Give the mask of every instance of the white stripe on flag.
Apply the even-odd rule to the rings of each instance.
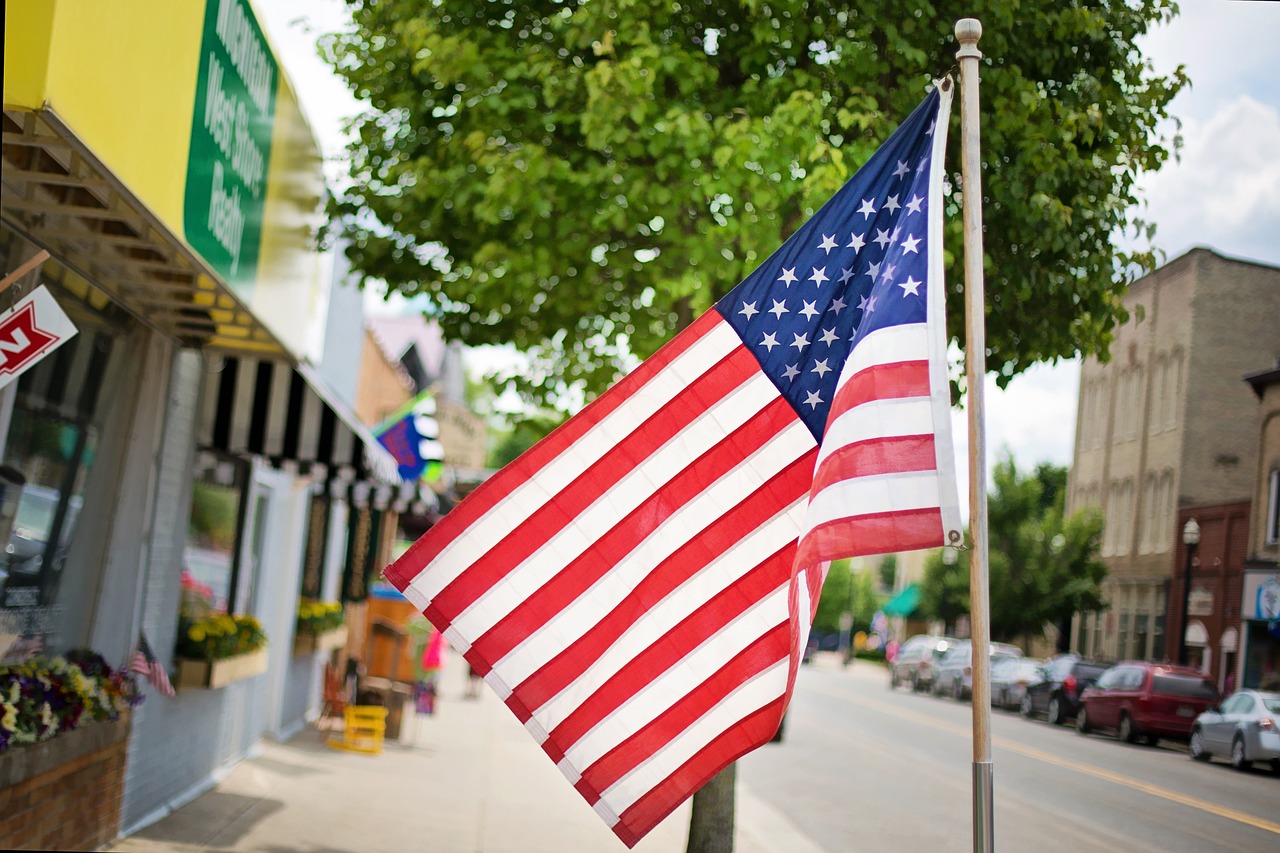
[[[767,378],[758,374],[721,399],[711,410],[704,412],[662,448],[652,455],[558,531],[544,531],[551,535],[530,557],[507,574],[504,582],[481,596],[455,619],[453,624],[464,636],[479,637],[508,615],[557,573],[615,527],[618,523],[720,441],[726,432],[737,429],[777,397],[777,390]],[[784,465],[814,446],[810,433],[808,447],[783,461]]]
[[[719,631],[709,637],[670,669],[652,679],[625,702],[565,751],[567,762],[581,772],[688,694],[756,639],[789,618],[788,601],[789,584],[785,584],[767,597],[755,603]],[[543,726],[551,729],[546,716],[539,712]],[[776,699],[780,692],[776,692],[769,698]]]
[[[502,682],[513,686],[521,683],[563,649],[580,638],[611,611],[642,580],[665,559],[718,519],[744,496],[759,488],[813,447],[812,435],[797,422],[779,435],[744,465],[727,474],[665,520],[642,542],[610,571],[566,608],[540,627],[494,666]],[[743,551],[735,545],[733,553],[742,555],[735,570],[744,573],[755,565],[760,556],[772,553],[794,539],[799,529],[782,529],[777,532],[766,529],[744,532],[748,540],[766,540],[773,544],[766,550]],[[695,607],[702,602],[687,602]]]
[[[788,658],[783,658],[749,679],[719,702],[695,723],[671,740],[660,750],[644,759],[602,794],[602,800],[607,802],[609,809],[620,814],[687,762],[710,742],[749,715],[775,700],[785,691],[788,674]]]
[[[855,407],[837,417],[829,426],[815,466],[819,466],[828,457],[854,443],[871,440],[901,436],[926,435],[932,432],[933,418],[932,404],[926,396],[894,399],[877,399]]]
[[[741,341],[727,324],[721,322],[654,376],[645,386],[588,431],[585,435],[492,507],[462,534],[455,537],[415,578],[411,585],[424,600],[429,601],[487,552],[492,544],[508,536],[524,519],[551,501],[578,476],[619,444],[642,424],[734,349],[741,346]]]
[[[864,515],[936,507],[940,504],[936,472],[927,471],[860,477],[833,483],[812,498],[806,520],[806,530],[812,529],[827,521]]]
[[[536,726],[545,732],[561,722],[595,692],[598,686],[606,682],[641,652],[668,634],[673,628],[755,567],[761,559],[794,541],[801,529],[805,501],[801,500],[746,536],[737,544],[661,601],[653,605],[598,659],[584,668],[579,677],[535,712]]]

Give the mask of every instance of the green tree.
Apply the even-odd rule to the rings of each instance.
[[[972,14],[984,23],[982,87],[988,362],[1003,383],[1034,362],[1106,351],[1118,319],[1128,270],[1153,264],[1149,254],[1119,254],[1112,241],[1134,208],[1138,177],[1161,166],[1177,142],[1166,130],[1167,105],[1185,82],[1182,71],[1158,77],[1134,45],[1137,38],[1177,12],[1172,0],[1097,3],[1075,0],[1029,10],[1010,0],[949,1],[911,6],[790,0],[674,3],[349,0],[355,27],[322,40],[322,53],[370,108],[354,122],[348,181],[332,202],[333,221],[349,233],[353,267],[408,296],[421,295],[449,338],[472,344],[509,343],[532,357],[532,369],[511,382],[545,402],[575,385],[591,399],[636,357],[645,357],[752,270],[844,181],[919,101],[931,80],[955,64],[954,21]],[[962,280],[957,196],[951,196],[947,228],[948,271],[955,290]],[[951,312],[951,331],[959,333],[961,312]]]
[[[1107,567],[1098,559],[1103,519],[1095,510],[1082,510],[1065,519],[1063,509],[1067,471],[1062,467],[1042,463],[1030,475],[1020,475],[1014,462],[1007,456],[998,462],[993,473],[994,488],[988,503],[990,628],[993,639],[1014,642],[1042,634],[1045,624],[1065,625],[1074,613],[1102,608],[1101,585]],[[961,559],[950,565],[944,562],[940,552],[929,557],[922,589],[922,608],[930,616],[954,626],[956,618],[969,613],[968,559]]]
[[[533,415],[515,420],[505,432],[499,435],[489,455],[488,463],[491,468],[501,468],[512,461],[550,433],[564,421],[563,415],[543,413],[537,413]]]

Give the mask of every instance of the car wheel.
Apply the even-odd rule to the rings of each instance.
[[[1280,758],[1270,760],[1271,766],[1274,773],[1280,774]]]
[[[1189,745],[1190,756],[1193,760],[1200,761],[1209,761],[1211,757],[1210,753],[1205,749],[1203,732],[1198,728],[1194,728],[1191,734]]]
[[[1063,717],[1059,697],[1054,696],[1050,698],[1047,710],[1047,719],[1050,724],[1055,725],[1060,725],[1063,721]]]
[[[1033,710],[1031,697],[1025,693],[1020,702],[1019,709],[1021,716],[1028,718],[1032,717]]]
[[[1131,719],[1127,713],[1122,713],[1117,730],[1117,736],[1119,740],[1128,743],[1134,743],[1137,739],[1137,734],[1135,730]]]
[[[1231,752],[1231,765],[1238,770],[1249,770],[1253,763],[1247,759],[1243,740],[1238,734],[1233,742]]]
[[[1075,724],[1076,732],[1082,735],[1088,735],[1091,731],[1087,716],[1087,710],[1082,706],[1077,713]]]

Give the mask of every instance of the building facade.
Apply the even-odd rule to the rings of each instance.
[[[247,0],[105,4],[71,0],[9,0],[5,5],[3,193],[0,197],[0,269],[35,265],[0,295],[0,313],[43,293],[72,321],[76,333],[0,385],[0,439],[5,499],[13,501],[0,568],[0,666],[90,648],[118,667],[128,662],[142,634],[179,689],[171,699],[153,691],[128,719],[119,787],[97,779],[83,787],[85,822],[101,822],[84,841],[31,830],[60,819],[28,801],[21,812],[0,807],[0,838],[19,821],[27,838],[49,838],[51,848],[84,849],[147,825],[208,788],[264,738],[288,738],[318,709],[322,656],[295,641],[301,599],[361,600],[384,563],[397,508],[407,502],[391,459],[317,368],[328,323],[329,267],[313,243],[324,191],[321,158],[290,85]],[[180,651],[193,619],[212,614],[251,616],[267,635],[267,648],[227,684],[195,681]],[[122,790],[110,804],[90,802],[98,790]],[[40,781],[0,774],[10,789]],[[0,765],[21,749],[0,749]]]
[[[1123,301],[1131,317],[1117,331],[1108,363],[1092,357],[1082,360],[1075,449],[1066,502],[1068,513],[1090,506],[1100,508],[1105,520],[1101,557],[1110,569],[1103,588],[1109,607],[1105,611],[1077,615],[1072,624],[1072,648],[1087,654],[1113,659],[1163,659],[1178,640],[1169,636],[1183,614],[1171,612],[1170,600],[1183,556],[1180,525],[1200,507],[1238,519],[1253,495],[1258,448],[1254,397],[1240,377],[1280,355],[1280,268],[1225,257],[1198,247],[1132,284]],[[1243,551],[1223,545],[1218,571],[1223,584],[1236,583],[1243,572]],[[1222,681],[1222,635],[1204,638],[1200,664]],[[1242,535],[1238,526],[1222,542]],[[1214,606],[1224,607],[1228,596],[1221,595]]]
[[[1246,378],[1259,400],[1259,451],[1250,529],[1248,557],[1241,596],[1241,664],[1238,679],[1241,686],[1261,686],[1280,691],[1280,359],[1276,359],[1275,367],[1251,373]]]

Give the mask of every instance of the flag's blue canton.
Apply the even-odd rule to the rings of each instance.
[[[935,90],[865,165],[771,257],[715,306],[733,327],[817,439],[821,441],[842,365],[858,340],[879,327],[926,321],[928,187],[933,126],[937,115],[939,96]]]

